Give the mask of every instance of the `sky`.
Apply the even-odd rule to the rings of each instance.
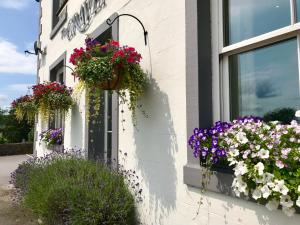
[[[24,51],[27,50],[33,51],[33,47],[34,41],[36,41],[38,37],[39,4],[34,0],[0,0],[0,80],[0,108],[7,108],[13,100],[23,95],[28,94],[28,87],[32,86],[36,81],[36,61],[37,57],[34,55],[25,56]]]

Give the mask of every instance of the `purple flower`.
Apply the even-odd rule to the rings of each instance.
[[[212,158],[212,162],[215,164],[216,164],[220,161],[219,157],[216,157],[216,156]]]

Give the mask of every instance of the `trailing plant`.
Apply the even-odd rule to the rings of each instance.
[[[59,129],[49,129],[45,131],[43,131],[40,135],[40,140],[42,141],[49,147],[56,145],[62,145],[63,141],[63,129],[61,128],[57,128]]]
[[[121,99],[120,103],[122,104],[126,103],[132,112],[133,121],[136,121],[136,112],[138,98],[143,94],[147,85],[148,81],[146,74],[144,73],[139,64],[142,57],[134,48],[126,46],[120,46],[118,42],[114,41],[111,41],[103,45],[94,40],[87,38],[85,42],[85,48],[81,47],[80,49],[75,49],[71,56],[70,61],[75,67],[74,75],[79,79],[79,86],[85,88],[87,92],[90,106],[93,106],[93,110],[96,115],[99,114],[100,106],[100,99],[103,90],[108,90],[111,92],[116,91]]]
[[[37,112],[38,107],[36,102],[32,95],[26,95],[14,100],[11,104],[12,110],[14,110],[14,113],[18,121],[23,121],[21,120],[25,119],[30,122],[33,122],[35,118],[35,116]]]
[[[44,83],[32,86],[33,92],[33,97],[36,102],[38,106],[38,109],[42,116],[42,118],[47,119],[52,116],[54,115],[55,111],[59,110],[62,112],[66,112],[72,107],[73,103],[72,96],[71,98],[72,90],[72,89],[64,85],[57,82],[44,82]]]
[[[211,139],[205,132],[195,129],[194,135],[190,138],[189,143],[193,150],[195,157],[205,156],[205,160],[215,163],[220,161],[218,155],[224,150],[225,159],[229,166],[233,166],[233,169],[235,178],[232,185],[233,190],[238,198],[242,195],[249,196],[260,203],[265,205],[270,210],[277,209],[280,205],[283,211],[286,215],[291,216],[300,208],[300,170],[299,166],[300,158],[300,126],[293,120],[290,125],[284,125],[280,124],[276,121],[267,123],[256,117],[244,117],[236,120],[226,125],[225,129],[213,129],[206,132],[214,135]]]

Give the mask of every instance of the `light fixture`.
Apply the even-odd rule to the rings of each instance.
[[[36,42],[35,40],[34,45],[34,53],[27,50],[24,51],[25,55],[28,54],[34,55],[38,55],[39,53],[43,55],[47,54],[44,52],[46,51],[42,51],[37,40]]]

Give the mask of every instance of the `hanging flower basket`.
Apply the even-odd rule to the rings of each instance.
[[[117,92],[124,102],[128,103],[129,108],[133,113],[133,117],[135,117],[135,111],[138,99],[143,93],[148,82],[147,76],[143,71],[140,66],[141,55],[134,48],[126,46],[120,46],[118,42],[114,41],[111,41],[103,45],[94,40],[86,39],[85,48],[74,49],[74,51],[70,58],[70,62],[75,66],[75,76],[79,79],[79,83],[85,87],[89,95],[93,97],[94,100],[100,100],[100,95],[102,90],[108,90]],[[100,111],[96,109],[95,112]]]
[[[123,79],[123,75],[121,70],[119,69],[113,69],[112,74],[112,78],[105,81],[103,81],[99,83],[99,87],[103,90],[120,90],[122,86]]]
[[[38,106],[38,109],[41,114],[43,118],[49,118],[49,116],[53,116],[56,110],[57,111],[58,110],[62,112],[67,112],[72,106],[74,104],[71,96],[72,92],[72,89],[65,86],[57,82],[44,82],[44,83],[36,85],[32,87],[33,91],[33,97],[36,102]]]
[[[25,119],[30,122],[34,121],[38,108],[36,102],[33,97],[34,96],[29,95],[25,95],[13,101],[11,105],[17,120],[20,121],[24,120]]]

